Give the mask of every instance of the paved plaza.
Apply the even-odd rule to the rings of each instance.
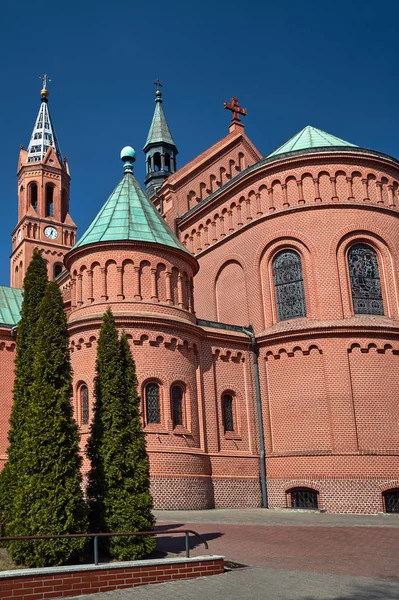
[[[246,565],[222,575],[188,581],[178,581],[80,597],[81,600],[127,600],[131,599],[198,600],[210,597],[242,600],[247,598],[273,600],[399,600],[399,515],[336,515],[312,513],[254,510],[174,511],[156,511],[157,528],[177,530],[186,527],[196,530],[208,540],[210,553],[224,555],[228,560]],[[178,536],[160,538],[158,550],[180,554],[184,553],[184,540]],[[202,545],[192,538],[191,547],[192,556],[205,553]]]

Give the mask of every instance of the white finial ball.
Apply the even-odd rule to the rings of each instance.
[[[126,160],[135,161],[136,155],[136,153],[134,149],[130,146],[125,146],[121,151],[120,157],[121,156],[122,161]]]

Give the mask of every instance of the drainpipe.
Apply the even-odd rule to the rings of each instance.
[[[16,336],[16,332],[18,327],[17,326],[13,326],[11,329],[11,337],[15,337]]]
[[[267,486],[266,479],[265,456],[265,448],[264,433],[262,409],[258,358],[258,350],[255,336],[253,331],[253,327],[250,325],[247,327],[243,327],[242,330],[250,339],[253,356],[254,372],[257,408],[260,451],[260,472],[261,484],[262,508],[268,508]]]

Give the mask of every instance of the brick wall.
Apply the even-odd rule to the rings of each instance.
[[[128,588],[179,579],[186,579],[224,573],[224,561],[222,557],[214,556],[185,559],[171,559],[107,565],[74,567],[59,567],[44,569],[29,569],[16,572],[8,571],[0,574],[0,596],[2,600],[41,600],[53,598],[69,597]]]

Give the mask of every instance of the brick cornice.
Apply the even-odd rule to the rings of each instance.
[[[264,331],[256,336],[258,344],[262,346],[281,341],[288,342],[311,337],[332,337],[374,336],[379,335],[397,337],[399,334],[399,321],[395,321],[382,323],[362,322],[355,322],[359,320],[355,316],[354,318],[337,321],[326,322],[308,321],[302,321],[296,326],[293,324],[292,328],[287,327],[278,329],[274,328]]]

